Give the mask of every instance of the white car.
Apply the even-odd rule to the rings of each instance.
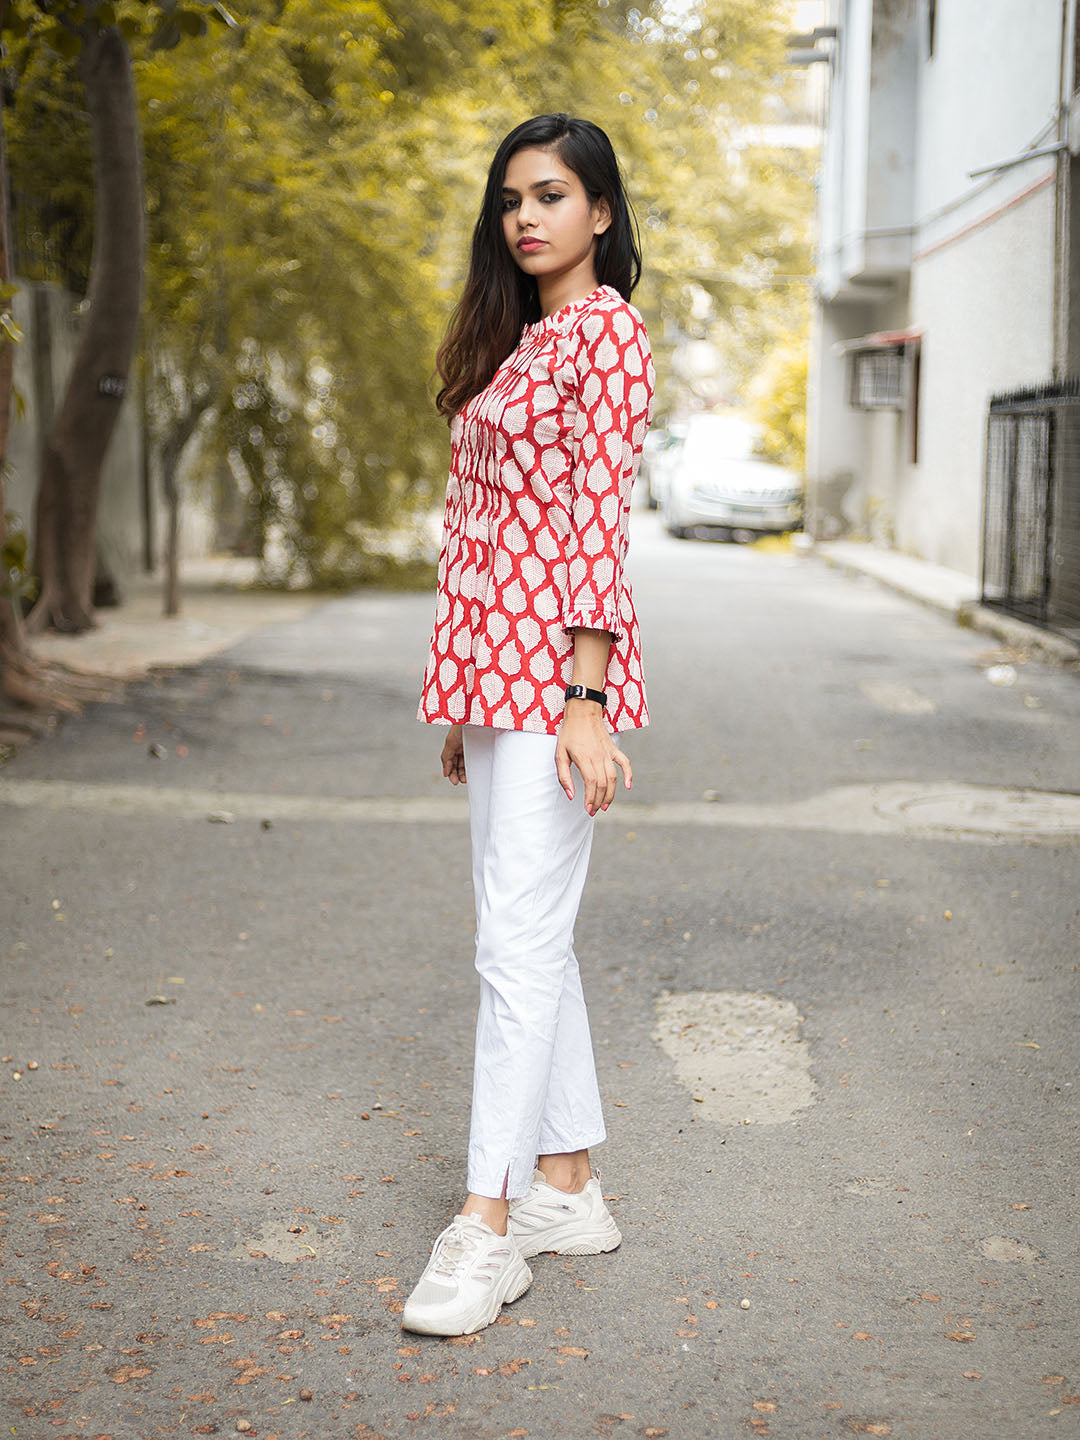
[[[744,539],[742,534],[775,533],[802,528],[803,484],[797,473],[753,454],[758,430],[752,423],[731,415],[703,415],[692,418],[677,462],[670,475],[664,502],[664,519],[667,532],[679,538],[708,531]]]
[[[652,511],[662,507],[667,491],[671,473],[678,459],[686,428],[674,425],[667,429],[658,428],[649,432],[646,437],[640,464],[639,477],[645,484],[648,508]]]

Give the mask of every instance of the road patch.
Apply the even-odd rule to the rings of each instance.
[[[801,1017],[793,1003],[761,993],[696,991],[662,995],[655,1002],[657,1024],[652,1036],[674,1063],[676,1078],[690,1091],[697,1116],[722,1126],[779,1124],[791,1120],[814,1104],[815,1088],[810,1071],[810,1050],[800,1034]]]

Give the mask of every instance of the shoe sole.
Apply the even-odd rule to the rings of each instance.
[[[501,1295],[497,1289],[452,1327],[435,1317],[411,1316],[407,1303],[402,1315],[401,1329],[416,1333],[443,1336],[450,1336],[472,1334],[493,1324],[503,1305],[512,1303],[521,1297],[531,1286],[533,1277],[524,1257],[519,1255],[520,1268],[511,1261],[508,1267],[505,1292]]]
[[[622,1236],[613,1219],[609,1218],[609,1223],[584,1234],[576,1226],[553,1227],[543,1236],[516,1237],[523,1258],[527,1260],[544,1253],[553,1253],[569,1256],[595,1255],[612,1251],[621,1244]]]

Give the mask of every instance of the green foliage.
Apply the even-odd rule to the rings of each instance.
[[[64,59],[77,58],[86,37],[105,28],[118,27],[126,40],[146,43],[152,49],[174,48],[184,36],[201,36],[207,32],[209,18],[232,25],[232,18],[222,4],[193,2],[182,6],[178,0],[97,0],[8,0],[0,9],[0,31],[15,41],[29,39],[48,48],[54,55]]]
[[[0,593],[18,599],[34,599],[36,594],[36,586],[30,566],[28,537],[20,517],[15,512],[7,511],[4,516],[4,541],[0,551]]]
[[[172,34],[205,34],[209,18],[233,24],[224,6],[196,1],[182,7],[174,0],[9,0],[0,6],[0,24],[9,104],[5,114],[16,262],[24,279],[56,281],[79,295],[86,292],[91,259],[93,203],[91,151],[78,62],[84,40],[104,27],[117,26],[128,41],[142,48],[175,43]]]
[[[14,264],[21,280],[58,282],[78,295],[86,292],[92,249],[93,198],[89,133],[76,59],[63,58],[31,37],[6,37],[9,102],[5,114]]]
[[[329,585],[364,571],[373,533],[428,501],[442,465],[443,428],[427,399],[427,379],[444,314],[430,303],[437,278],[436,256],[416,252],[433,227],[423,183],[401,184],[422,165],[414,136],[397,136],[385,120],[392,72],[377,47],[388,23],[379,8],[343,4],[313,13],[310,6],[284,7],[256,24],[251,17],[213,50],[195,45],[139,62],[139,87],[144,98],[150,247],[148,311],[154,347],[179,364],[183,384],[168,366],[152,394],[155,427],[164,435],[195,392],[211,405],[201,436],[201,469],[209,476],[225,464],[247,496],[255,549],[286,561],[286,580]]]
[[[496,0],[249,0],[233,7],[235,24],[195,34],[217,6],[119,0],[111,7],[16,0],[8,13],[30,19],[23,39],[10,42],[17,77],[11,134],[13,172],[44,175],[74,213],[88,215],[87,162],[77,130],[78,91],[57,30],[114,18],[131,40],[143,120],[149,233],[145,338],[151,423],[162,448],[183,438],[199,412],[199,470],[209,478],[227,474],[246,497],[253,545],[289,580],[327,585],[373,573],[379,533],[432,506],[444,486],[448,437],[430,402],[435,350],[459,291],[487,164],[500,136],[526,116],[556,109],[589,116],[609,132],[623,163],[642,228],[647,277],[635,297],[649,324],[666,398],[668,349],[682,336],[717,339],[747,384],[790,315],[772,289],[775,274],[808,270],[805,234],[812,198],[807,168],[749,138],[750,128],[782,112],[788,77],[782,63],[788,6],[780,0],[701,0],[694,6],[614,0],[550,0],[527,6]]]
[[[18,343],[24,339],[24,333],[15,321],[10,311],[6,308],[0,311],[0,330],[3,338],[12,343]]]
[[[806,423],[805,419],[808,355],[805,341],[796,349],[777,350],[767,364],[752,395],[752,413],[762,427],[763,436],[762,453],[769,459],[801,471],[805,463]]]

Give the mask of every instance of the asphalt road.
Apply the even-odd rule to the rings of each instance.
[[[1080,680],[1008,654],[929,611],[790,554],[669,539],[642,513],[631,553],[654,725],[632,740],[635,789],[601,819],[578,937],[611,1136],[597,1156],[625,1244],[606,1258],[537,1258],[532,1290],[468,1344],[402,1335],[399,1307],[461,1192],[475,998],[465,803],[439,777],[440,734],[413,723],[432,607],[429,596],[357,594],[255,635],[208,664],[155,677],[19,755],[0,775],[4,1303],[0,1309],[0,1420],[17,1440],[80,1436],[433,1437],[891,1437],[1020,1440],[1079,1433],[1076,1147]]]

